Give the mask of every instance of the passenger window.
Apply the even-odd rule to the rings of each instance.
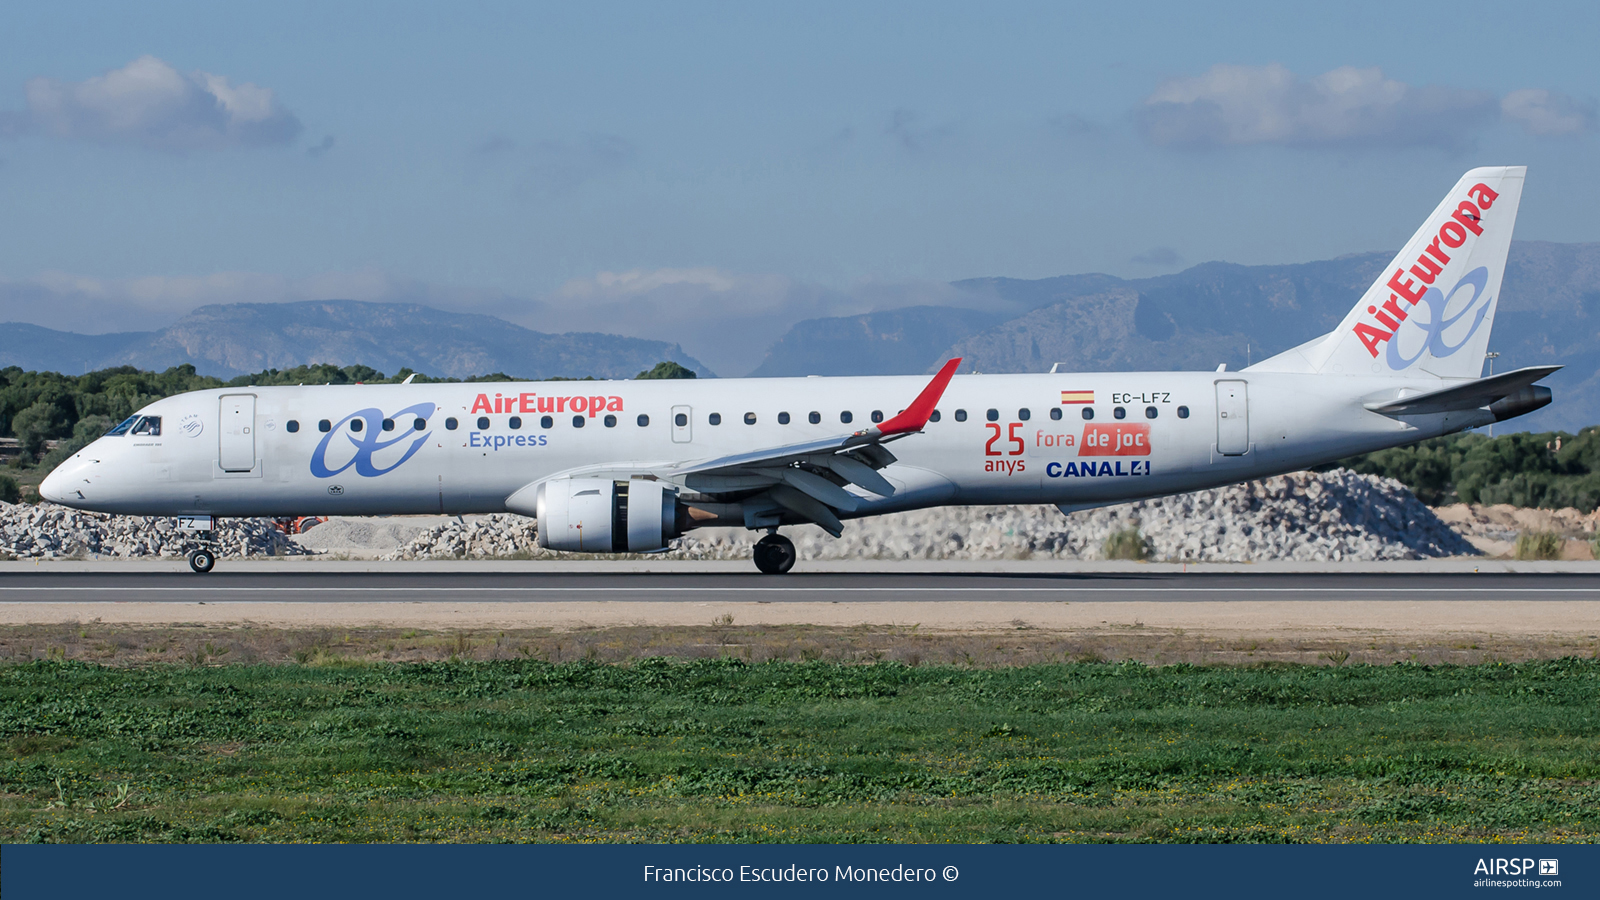
[[[637,418],[637,423],[639,427],[647,427],[649,424],[649,416],[645,414],[640,414]]]
[[[1158,415],[1158,410],[1156,406],[1147,406],[1145,413],[1146,419],[1155,419]]]
[[[987,421],[993,422],[998,421],[999,415],[997,409],[991,408],[986,411],[985,417]]]
[[[522,423],[522,419],[518,416],[511,416],[508,421],[509,427],[513,430],[520,430]]]
[[[358,417],[350,420],[350,430],[353,432],[361,432],[364,428],[364,420]]]
[[[808,414],[808,419],[809,423],[815,425],[820,424],[821,418],[820,412],[813,411]]]
[[[1023,408],[1018,410],[1018,418],[1022,421],[1028,421],[1031,417],[1031,410],[1027,408]]]
[[[577,415],[573,417],[573,428],[581,428],[585,427],[585,418],[581,415]]]
[[[414,419],[413,430],[420,431],[425,430],[427,424],[425,419],[419,417]],[[298,427],[296,423],[296,428]]]
[[[540,421],[540,427],[544,429],[549,429],[553,427],[553,417],[549,416],[543,416]]]
[[[1050,419],[1060,421],[1063,417],[1063,411],[1058,407],[1053,407],[1050,411]]]
[[[121,436],[126,434],[138,420],[139,416],[131,416],[123,421],[107,432],[105,436]]]
[[[929,420],[932,422],[939,422],[941,419],[941,415],[940,410],[936,409],[931,412]]]
[[[752,412],[747,412],[743,418],[745,424],[750,425],[756,424],[757,420],[756,414]]]
[[[1094,411],[1092,407],[1084,406],[1081,411],[1081,417],[1085,420],[1092,420],[1094,417]]]
[[[779,424],[786,425],[791,421],[789,412],[780,412],[777,417]]]
[[[331,422],[327,419],[323,419],[318,422],[318,430],[325,433],[331,431]]]
[[[688,418],[687,414],[681,413],[675,414],[674,422],[676,427],[686,427],[688,424]]]
[[[967,412],[963,409],[957,409],[954,414],[955,421],[959,422],[963,422],[967,420]]]
[[[1126,418],[1126,410],[1123,406],[1118,406],[1113,409],[1114,418],[1118,419],[1122,419]]]
[[[853,421],[853,414],[849,411],[842,411],[840,414],[840,419],[841,423],[848,424]]]
[[[488,417],[479,417],[477,420],[477,426],[478,430],[487,430],[490,426],[490,421]]]
[[[711,413],[708,417],[708,423],[713,426],[720,425],[721,421],[721,417],[719,413]]]
[[[615,415],[608,414],[604,418],[604,423],[605,427],[610,428],[616,427],[617,419]]]
[[[395,427],[395,423],[393,419],[386,418],[381,421],[381,427],[383,431],[393,431]]]
[[[299,429],[299,424],[297,420],[291,420],[286,421],[285,428],[288,433],[297,433]]]
[[[1180,419],[1185,419],[1189,417],[1189,408],[1186,406],[1179,406],[1177,409],[1177,414]]]
[[[459,424],[457,419],[453,417],[448,417],[445,421],[445,426],[447,430],[456,430]]]
[[[881,423],[885,417],[881,410],[873,410],[870,415],[870,418],[873,423]]]

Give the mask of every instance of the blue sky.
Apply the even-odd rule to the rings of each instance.
[[[504,316],[542,330],[597,329],[677,340],[723,374],[740,374],[795,319],[953,299],[944,282],[975,276],[1041,277],[1094,270],[1140,277],[1214,259],[1245,263],[1294,262],[1398,246],[1465,168],[1489,163],[1531,166],[1517,236],[1554,241],[1600,241],[1596,174],[1599,10],[1595,4],[1172,4],[594,4],[154,4],[51,3],[0,12],[0,318],[88,332],[162,325],[201,303],[346,297],[419,302]]]

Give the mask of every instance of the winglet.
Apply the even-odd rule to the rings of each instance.
[[[916,398],[910,406],[878,427],[878,433],[885,435],[918,432],[925,426],[950,381],[962,361],[960,357],[948,361]]]

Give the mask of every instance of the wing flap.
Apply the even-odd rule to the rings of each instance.
[[[740,499],[749,512],[764,504],[766,509],[781,507],[793,516],[816,524],[838,537],[842,527],[837,513],[856,511],[863,498],[842,488],[839,480],[885,498],[895,493],[894,485],[876,471],[897,461],[883,444],[918,433],[926,426],[962,359],[948,361],[905,409],[881,424],[854,433],[656,468],[652,473],[697,491],[745,495]],[[747,517],[747,524],[759,520],[761,528],[777,522],[763,514]]]

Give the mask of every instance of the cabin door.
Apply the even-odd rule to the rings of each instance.
[[[671,411],[672,417],[672,441],[679,443],[689,443],[692,438],[692,409],[688,406],[674,406]]]
[[[1217,451],[1224,455],[1243,455],[1249,450],[1249,434],[1247,384],[1243,381],[1217,381],[1216,385],[1217,409]]]
[[[255,404],[256,396],[251,394],[231,394],[220,397],[219,436],[219,467],[225,472],[250,472],[256,468]]]

